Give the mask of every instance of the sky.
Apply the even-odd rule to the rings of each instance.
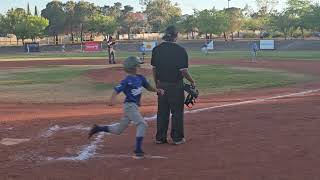
[[[202,10],[205,9],[210,9],[215,6],[218,9],[222,9],[228,7],[228,0],[172,0],[170,1],[178,3],[182,10],[182,14],[192,14],[194,9]],[[34,6],[37,5],[39,11],[45,8],[46,4],[52,0],[0,0],[0,13],[5,14],[9,9],[14,8],[21,7],[26,9],[28,2],[30,5],[31,10],[33,13]],[[86,0],[100,6],[107,5],[112,5],[116,2],[120,2],[124,5],[129,5],[133,6],[135,11],[140,11],[142,7],[139,4],[139,0]],[[230,7],[234,7],[243,8],[247,4],[255,10],[255,0],[230,0]],[[279,0],[279,4],[277,8],[278,9],[284,8],[286,0]],[[61,0],[63,3],[69,0]],[[76,0],[74,1],[80,1]]]

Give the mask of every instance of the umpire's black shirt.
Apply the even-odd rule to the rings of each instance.
[[[158,46],[154,48],[152,54],[151,65],[155,67],[156,69],[157,79],[161,82],[168,82],[173,83],[181,81],[183,77],[180,70],[183,69],[188,68],[188,56],[186,50],[178,44],[170,42],[163,42]]]

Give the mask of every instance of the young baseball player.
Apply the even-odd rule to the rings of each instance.
[[[146,122],[139,111],[140,102],[143,88],[147,89],[148,91],[155,92],[159,95],[163,95],[164,91],[161,89],[156,89],[150,85],[144,76],[137,74],[138,67],[140,67],[141,61],[139,58],[131,56],[126,59],[123,64],[125,70],[128,75],[119,85],[114,88],[114,91],[111,97],[110,104],[111,106],[115,104],[116,97],[119,93],[123,92],[126,97],[124,103],[124,115],[120,122],[106,126],[102,126],[94,125],[89,134],[89,138],[93,135],[100,132],[105,132],[119,135],[127,128],[130,121],[134,122],[137,128],[136,135],[136,144],[134,152],[136,158],[143,158],[144,154],[142,149],[142,145],[146,130],[147,126]]]
[[[251,57],[251,61],[254,62],[256,61],[257,52],[259,49],[257,43],[255,43],[255,42],[251,44],[250,47]]]
[[[138,48],[138,51],[141,52],[141,58],[139,58],[143,61],[141,62],[144,63],[146,52],[145,46],[144,43],[141,43]]]
[[[112,36],[110,36],[107,42],[108,52],[109,60],[109,64],[116,64],[115,59],[115,54],[114,45],[117,43],[113,40]]]

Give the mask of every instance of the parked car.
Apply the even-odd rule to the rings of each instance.
[[[320,32],[314,32],[314,36],[319,37],[320,37]]]

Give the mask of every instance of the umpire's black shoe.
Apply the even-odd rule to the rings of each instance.
[[[144,158],[144,154],[145,154],[142,150],[138,151],[139,150],[135,150],[134,153],[134,158],[137,159],[143,159]]]
[[[97,133],[100,132],[100,127],[99,126],[95,124],[91,129],[88,135],[89,140],[91,137],[92,136]]]
[[[167,144],[168,143],[167,139],[163,140],[156,140],[155,143],[158,144]]]

